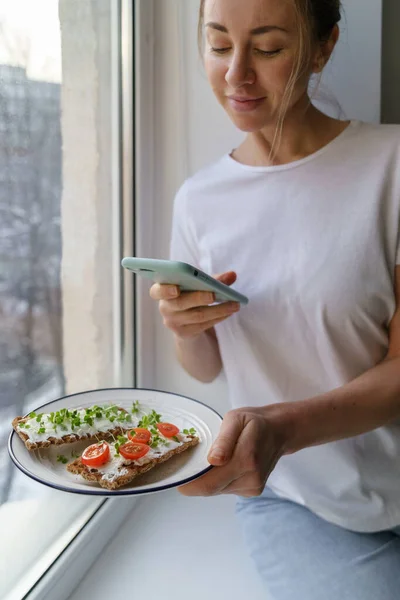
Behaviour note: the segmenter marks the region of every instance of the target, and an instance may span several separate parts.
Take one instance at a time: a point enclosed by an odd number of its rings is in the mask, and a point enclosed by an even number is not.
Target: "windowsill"
[[[265,600],[265,593],[254,566],[246,552],[239,525],[234,514],[235,499],[229,496],[206,499],[202,498],[185,498],[175,491],[145,497],[140,500],[119,531],[69,599],[78,600],[85,598],[124,600],[128,597],[149,598],[166,597],[172,597],[176,600],[199,600],[219,598],[237,600],[247,597],[257,600]]]
[[[7,549],[7,554],[2,563],[1,574],[0,597],[5,598],[22,598],[50,568],[68,545],[77,535],[102,503],[104,499],[96,499],[85,497],[73,497],[68,494],[63,494],[44,489],[43,493],[38,497],[8,503],[0,507],[0,526],[3,547]],[[14,560],[17,555],[19,560]]]

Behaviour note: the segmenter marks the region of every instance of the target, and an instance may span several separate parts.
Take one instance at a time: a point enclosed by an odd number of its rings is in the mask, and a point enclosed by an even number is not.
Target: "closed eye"
[[[261,55],[264,56],[273,56],[277,55],[282,52],[283,48],[278,49],[273,51],[265,51],[257,49],[256,52]]]
[[[272,51],[264,51],[259,49],[255,49],[256,53],[262,56],[273,56],[277,55],[281,52],[282,52],[283,48],[282,48]],[[224,54],[230,51],[231,49],[230,47],[222,48],[217,48],[211,47],[211,52],[218,54]]]
[[[232,48],[216,48],[212,47],[211,50],[213,52],[219,54],[223,54],[230,50]]]

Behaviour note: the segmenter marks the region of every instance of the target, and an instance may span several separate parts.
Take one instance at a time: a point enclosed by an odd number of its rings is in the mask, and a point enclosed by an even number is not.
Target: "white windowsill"
[[[95,514],[86,522],[83,528],[62,552],[48,570],[37,582],[31,591],[25,596],[23,600],[67,600],[73,591],[89,571],[92,565],[98,558],[111,539],[117,537],[119,528],[129,521],[130,514],[137,501],[136,497],[128,497],[124,498],[114,498],[101,503]],[[22,595],[18,595],[18,589],[14,591],[3,600],[21,600]]]
[[[22,598],[33,588],[36,583],[51,567],[69,544],[83,529],[86,524],[102,504],[103,500],[96,498],[92,499],[83,497],[73,498],[68,494],[61,495],[49,493],[40,497],[7,503],[0,508],[0,527],[3,547],[7,549],[7,556],[5,556],[0,569],[1,576],[0,595],[4,600],[18,600]],[[9,560],[10,555],[14,560]]]
[[[235,499],[231,496],[210,498],[183,498],[176,490],[141,498],[117,534],[68,600],[80,600],[91,598],[98,600],[125,600],[129,598],[152,598],[164,597],[176,600],[188,600],[220,599],[241,600],[246,597],[255,600],[265,600],[265,593],[255,568],[244,547],[239,524],[234,514]]]

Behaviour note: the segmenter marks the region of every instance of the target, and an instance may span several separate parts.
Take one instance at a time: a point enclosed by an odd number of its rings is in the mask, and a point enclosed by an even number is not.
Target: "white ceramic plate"
[[[108,497],[147,494],[158,492],[185,484],[201,476],[212,468],[207,461],[207,456],[213,442],[217,437],[222,420],[221,416],[214,410],[198,401],[176,394],[154,390],[140,389],[113,388],[85,392],[60,398],[37,408],[35,412],[54,412],[64,408],[72,409],[110,403],[129,409],[134,401],[138,400],[143,411],[147,412],[154,409],[162,415],[163,420],[174,423],[181,429],[195,428],[200,438],[200,444],[174,457],[137,478],[129,485],[114,491],[101,488],[98,484],[85,481],[78,476],[68,472],[65,465],[57,461],[57,456],[62,455],[71,460],[73,452],[82,452],[89,442],[77,442],[29,452],[20,438],[14,431],[10,434],[8,448],[12,460],[23,473],[41,483],[65,492]]]

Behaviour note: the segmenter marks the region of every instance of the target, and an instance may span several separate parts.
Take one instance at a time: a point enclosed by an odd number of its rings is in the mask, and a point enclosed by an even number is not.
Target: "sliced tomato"
[[[130,441],[120,446],[119,451],[124,458],[128,460],[137,460],[143,457],[148,453],[150,449],[148,445],[136,442]]]
[[[95,467],[101,466],[109,461],[110,457],[110,450],[109,446],[107,442],[101,442],[92,445],[85,449],[82,454],[81,459],[82,463],[88,466]]]
[[[157,423],[157,428],[163,436],[168,437],[166,438],[171,438],[175,436],[179,433],[179,428],[172,424],[168,423]]]
[[[131,441],[140,443],[144,444],[148,444],[151,438],[151,434],[149,430],[144,428],[135,428],[129,432],[128,436]]]

